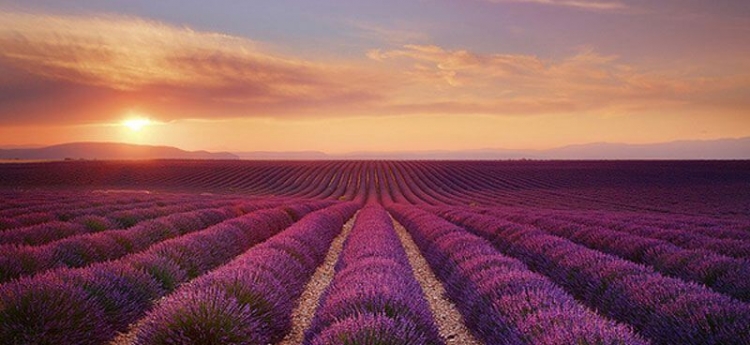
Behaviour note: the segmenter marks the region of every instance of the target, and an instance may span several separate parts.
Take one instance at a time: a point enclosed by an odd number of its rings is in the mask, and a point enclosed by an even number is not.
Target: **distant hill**
[[[573,145],[550,150],[542,151],[542,157],[558,159],[750,159],[750,137],[735,139],[725,139],[702,141],[698,140],[692,141],[676,141],[664,143],[635,145],[631,144],[595,143],[582,145]]]
[[[65,159],[108,160],[164,159],[226,159],[233,160],[240,159],[235,155],[225,152],[215,153],[204,151],[187,151],[172,147],[164,146],[153,146],[116,143],[85,142],[83,143],[70,143],[38,148],[14,149],[0,149],[0,159],[9,160],[61,160]]]
[[[485,149],[452,151],[446,150],[385,152],[365,151],[340,154],[328,154],[317,151],[301,151],[273,152],[269,151],[225,152],[187,151],[172,147],[139,145],[116,143],[73,143],[37,148],[22,148],[0,149],[0,160],[57,160],[68,159],[111,160],[152,159],[199,159],[292,160],[350,160],[354,159],[407,160],[505,160],[509,159],[562,160],[662,160],[696,160],[709,159],[713,160],[750,159],[750,137],[744,138],[701,141],[679,141],[651,144],[634,144],[596,143],[567,146],[543,150]]]
[[[488,160],[529,158],[531,154],[528,152],[535,152],[528,150],[487,149],[478,149],[476,150],[461,150],[457,151],[443,150],[415,151],[387,152],[354,152],[341,155],[344,159],[367,159],[390,160],[410,160],[414,159],[429,160]]]
[[[332,160],[355,159],[410,160],[416,159],[431,160],[495,160],[518,159],[561,160],[618,160],[657,159],[680,160],[723,159],[750,159],[750,137],[735,139],[725,139],[702,141],[677,141],[664,143],[644,144],[590,143],[592,144],[573,145],[544,150],[485,149],[452,151],[446,150],[388,152],[364,151],[341,154],[327,154],[314,151],[292,152],[248,152],[234,153],[243,159],[259,159],[282,160],[287,159],[306,160],[327,159]]]
[[[233,152],[233,154],[244,160],[322,160],[333,159],[334,157],[319,151],[292,151],[284,152],[262,151],[253,151],[251,152]]]

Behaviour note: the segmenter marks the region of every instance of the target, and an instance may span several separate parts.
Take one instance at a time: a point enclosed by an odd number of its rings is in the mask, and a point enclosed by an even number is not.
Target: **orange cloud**
[[[93,17],[34,15],[30,14],[0,13],[0,43],[3,48],[1,55],[7,60],[33,73],[49,77],[125,90],[131,90],[150,85],[174,85],[210,87],[222,87],[240,82],[267,85],[269,94],[306,95],[306,86],[312,84],[333,83],[328,67],[300,60],[275,56],[264,50],[260,44],[247,39],[209,32],[199,32],[186,28],[180,28],[134,18],[106,16]]]
[[[382,51],[378,49],[368,51],[367,56],[372,59],[381,62],[387,59],[402,58],[408,58],[419,62],[412,71],[416,74],[421,74],[427,78],[432,77],[443,80],[453,86],[459,86],[469,82],[475,82],[480,79],[492,78],[533,73],[544,69],[544,65],[540,59],[534,56],[505,54],[481,55],[464,50],[449,51],[434,45],[406,45],[400,50]],[[428,63],[429,67],[423,64]]]
[[[37,88],[41,84],[63,86],[67,89],[102,89],[101,93],[113,94],[153,108],[169,108],[191,104],[212,112],[241,111],[251,115],[258,112],[276,113],[280,107],[286,110],[365,102],[379,98],[377,76],[339,64],[325,64],[281,56],[262,44],[243,38],[215,33],[197,31],[129,17],[105,16],[92,17],[2,13],[0,19],[0,70],[10,70],[26,78],[0,80],[7,87],[20,92],[27,86],[29,94],[60,91]],[[28,79],[34,79],[33,85],[28,85]]]
[[[407,44],[397,49],[372,49],[358,60],[340,61],[311,61],[278,53],[267,45],[244,38],[194,30],[136,18],[115,16],[65,16],[0,12],[0,123],[83,123],[118,121],[129,109],[136,109],[162,120],[258,117],[325,117],[440,114],[509,116],[547,114],[595,113],[625,115],[644,110],[679,111],[720,107],[745,110],[749,107],[750,76],[734,70],[710,74],[677,65],[668,71],[624,63],[618,56],[601,54],[592,49],[581,49],[575,54],[559,59],[545,59],[531,54],[482,54],[463,49],[452,50],[436,45]]]
[[[573,111],[601,111],[642,109],[655,106],[670,107],[677,105],[697,105],[697,95],[715,94],[729,90],[740,90],[750,85],[747,76],[739,77],[735,75],[711,77],[690,76],[681,68],[668,71],[652,72],[621,62],[617,56],[601,55],[591,49],[583,49],[576,54],[558,61],[542,59],[533,55],[513,54],[478,54],[463,50],[449,50],[433,45],[405,45],[402,49],[388,50],[370,50],[367,55],[370,59],[400,69],[412,90],[430,90],[431,97],[421,97],[432,101],[428,104],[404,101],[396,109],[433,111],[440,113],[472,113],[513,115],[522,114],[563,113]]]

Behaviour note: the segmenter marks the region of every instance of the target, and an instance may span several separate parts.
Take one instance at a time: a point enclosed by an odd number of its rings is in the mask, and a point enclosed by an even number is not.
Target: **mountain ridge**
[[[30,148],[0,149],[0,159],[11,160],[61,160],[65,159],[74,160],[80,159],[89,160],[132,160],[155,159],[225,159],[236,160],[240,158],[228,152],[188,151],[173,147],[165,146],[142,145],[111,142],[73,142],[37,148]]]
[[[736,160],[750,159],[750,137],[710,140],[685,140],[648,144],[629,144],[602,142],[568,145],[549,149],[537,150],[487,148],[466,150],[434,150],[389,152],[367,151],[360,151],[338,154],[330,154],[318,151],[252,151],[230,152],[188,151],[169,146],[142,145],[110,142],[88,142],[68,143],[44,147],[0,149],[0,160],[51,160],[74,159],[107,160],[162,159],[296,160],[354,160],[358,159],[403,160],[517,160],[521,159],[540,160]]]

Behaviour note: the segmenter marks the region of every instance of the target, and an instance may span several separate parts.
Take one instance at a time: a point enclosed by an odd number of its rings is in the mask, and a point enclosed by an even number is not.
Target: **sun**
[[[135,132],[139,132],[140,131],[147,126],[152,124],[151,120],[150,120],[146,118],[132,118],[130,119],[124,120],[122,124],[126,127]]]

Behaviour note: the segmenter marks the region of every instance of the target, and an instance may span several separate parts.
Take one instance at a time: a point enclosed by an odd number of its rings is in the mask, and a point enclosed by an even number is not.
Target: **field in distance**
[[[0,339],[9,344],[160,344],[169,343],[286,344],[750,344],[750,161],[247,161],[155,160],[151,161],[69,161],[0,164]]]

